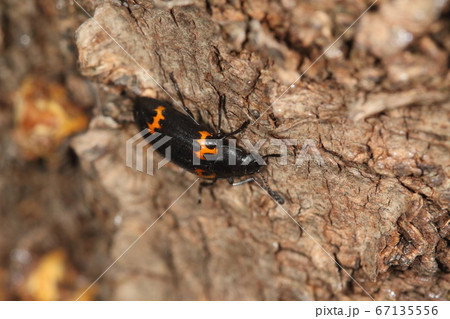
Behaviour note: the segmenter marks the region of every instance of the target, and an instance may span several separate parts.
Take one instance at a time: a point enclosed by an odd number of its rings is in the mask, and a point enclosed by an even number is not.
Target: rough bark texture
[[[121,92],[132,92],[178,103],[177,95],[168,74],[173,73],[190,109],[211,124],[217,124],[218,93],[227,95],[227,129],[237,128],[243,121],[263,116],[242,135],[254,142],[262,138],[297,139],[298,145],[288,146],[289,161],[287,166],[273,161],[266,171],[272,186],[286,198],[285,212],[255,184],[231,188],[226,182],[218,182],[214,190],[215,200],[205,191],[202,205],[197,205],[197,184],[192,188],[101,278],[99,298],[122,300],[350,300],[444,300],[449,298],[450,180],[450,77],[449,66],[450,36],[449,3],[424,0],[380,1],[309,69],[311,64],[355,21],[372,2],[356,0],[347,2],[250,0],[246,1],[85,1],[79,2],[95,17],[85,21],[75,33],[81,74],[100,84],[100,100],[88,130],[70,141],[83,170],[83,185],[87,205],[107,226],[115,223],[114,232],[107,232],[101,242],[108,243],[109,260],[93,263],[89,272],[92,280],[123,252],[144,231],[194,182],[195,177],[170,164],[151,177],[125,166],[125,142],[138,131],[132,122],[132,104]],[[315,142],[323,163],[306,158],[301,165],[294,165],[305,143]],[[265,143],[263,153],[277,152],[278,147]],[[290,86],[306,70],[305,76]]]
[[[216,202],[207,196],[201,206],[196,203],[196,190],[189,191],[111,271],[107,278],[114,286],[111,297],[117,299],[363,299],[370,298],[348,275],[352,276],[376,299],[446,299],[449,287],[448,224],[449,186],[449,88],[448,55],[450,42],[447,21],[441,16],[443,8],[428,1],[383,1],[357,25],[276,102],[273,108],[244,134],[252,140],[270,137],[299,140],[299,145],[289,147],[290,166],[272,165],[268,170],[274,185],[287,199],[286,209],[303,229],[299,228],[263,191],[252,185],[232,189],[222,182],[215,188]],[[126,5],[106,2],[95,9],[95,17],[83,24],[77,31],[80,67],[83,74],[101,83],[132,88],[144,95],[170,100],[157,83],[175,98],[174,87],[167,75],[173,73],[190,107],[215,124],[218,93],[226,94],[231,128],[262,113],[361,13],[370,3],[362,1],[339,5],[330,2],[262,1],[189,1],[183,6],[162,2],[128,1]],[[123,218],[114,237],[110,256],[117,256],[193,182],[193,177],[173,167],[162,170],[153,178],[124,167],[124,142],[137,131],[132,125],[118,131],[93,127],[84,135],[74,140],[73,145],[89,173],[96,174],[100,187],[117,201],[117,214]],[[300,166],[294,166],[295,158],[307,138],[317,143],[324,165],[309,161]],[[99,26],[103,27],[136,61],[131,59]],[[344,267],[345,272],[333,262],[332,257]]]

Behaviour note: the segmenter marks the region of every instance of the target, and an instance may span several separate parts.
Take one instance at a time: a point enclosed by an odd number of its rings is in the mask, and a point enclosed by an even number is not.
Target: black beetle
[[[176,82],[171,75],[171,77],[186,114],[175,109],[171,103],[166,102],[146,97],[136,97],[134,103],[134,119],[140,130],[144,130],[144,135],[157,133],[161,134],[158,138],[154,139],[153,143],[166,136],[171,138],[164,143],[165,147],[155,149],[164,157],[167,146],[171,147],[170,161],[210,182],[203,181],[200,183],[199,196],[203,187],[212,185],[219,179],[227,179],[229,183],[235,186],[254,181],[261,185],[280,204],[284,204],[284,199],[277,193],[271,189],[261,171],[262,167],[256,160],[253,154],[236,145],[235,141],[227,139],[243,131],[248,126],[249,121],[244,122],[238,129],[230,133],[225,133],[221,131],[222,114],[225,110],[225,96],[220,95],[218,104],[219,110],[218,129],[216,133],[207,125],[197,123],[192,113],[186,106],[184,100]],[[258,183],[254,176],[259,173],[264,184]],[[234,183],[234,178],[249,176],[251,177]],[[262,158],[279,157],[279,153],[262,156]]]

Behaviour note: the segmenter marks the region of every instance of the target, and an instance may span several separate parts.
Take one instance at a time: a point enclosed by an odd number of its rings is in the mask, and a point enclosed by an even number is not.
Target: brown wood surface
[[[371,5],[371,1],[279,1],[259,0],[237,1],[85,1],[79,1],[93,16],[78,27],[75,36],[79,72],[95,84],[97,101],[88,130],[69,141],[79,161],[85,205],[93,212],[92,222],[98,231],[105,230],[104,238],[95,239],[90,250],[109,255],[98,263],[92,255],[88,255],[89,267],[75,253],[72,257],[89,282],[95,279],[176,200],[177,201],[105,275],[99,282],[99,298],[119,300],[398,300],[448,300],[450,284],[449,269],[450,138],[449,5],[440,6],[429,0],[401,1],[380,1],[368,12],[324,55],[319,56]],[[198,185],[194,185],[182,198],[177,199],[196,179],[171,163],[151,177],[125,166],[125,142],[138,132],[132,121],[132,104],[126,94],[130,92],[178,103],[176,92],[169,76],[172,72],[190,109],[211,124],[217,124],[218,93],[227,95],[227,130],[235,129],[245,120],[254,121],[257,114],[264,115],[241,135],[254,143],[260,138],[297,139],[298,145],[288,147],[288,166],[273,160],[266,171],[270,184],[287,199],[283,210],[254,183],[231,188],[226,181],[219,181],[213,190],[216,200],[205,190],[202,205],[197,204]],[[315,161],[313,156],[297,166],[295,162],[307,141],[314,141],[323,163]],[[278,147],[265,143],[263,153],[276,152]],[[305,75],[291,87],[292,83],[306,70]],[[76,7],[79,16],[85,13]]]

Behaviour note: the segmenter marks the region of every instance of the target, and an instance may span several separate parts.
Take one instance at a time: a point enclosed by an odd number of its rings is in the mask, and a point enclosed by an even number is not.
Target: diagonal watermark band
[[[265,109],[263,113],[261,113],[257,119],[250,124],[250,125],[254,125],[269,109],[273,107],[278,100],[303,77],[304,74],[313,66],[341,39],[368,11],[375,5],[378,0],[375,0],[367,9],[363,11],[361,15],[339,36],[332,44],[328,46],[326,50],[317,58],[308,67],[296,80],[283,91],[281,95],[272,102],[270,106]]]
[[[160,220],[165,214],[180,198],[184,196],[189,189],[195,184],[196,184],[199,179],[198,177],[182,194],[178,196],[166,210],[149,226],[130,244],[108,268],[85,290],[83,292],[75,301],[79,301],[102,277],[125,255],[148,231],[152,228],[154,224]]]
[[[271,197],[278,206],[283,210],[285,214],[289,216],[306,235],[312,239],[314,243],[318,245],[322,250],[348,277],[357,284],[368,297],[373,301],[375,301],[375,300],[372,296],[354,277],[350,275],[336,259],[332,257],[332,256],[314,237],[310,234],[293,218],[291,214],[289,214],[285,208],[275,200],[270,195],[265,188],[263,188],[257,181],[256,183],[265,193]]]

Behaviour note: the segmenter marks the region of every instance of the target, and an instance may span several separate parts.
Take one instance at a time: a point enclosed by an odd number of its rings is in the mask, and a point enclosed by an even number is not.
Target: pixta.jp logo
[[[173,138],[156,132],[151,135],[148,129],[144,129],[126,141],[126,166],[148,174],[153,176],[155,163],[153,154],[157,150],[164,158],[155,164],[158,170],[171,161],[171,145],[164,145]],[[284,166],[289,164],[288,146],[298,146],[298,141],[295,139],[262,139],[253,144],[247,139],[241,139],[240,142],[243,146],[252,156],[247,159],[256,161],[260,167],[267,164],[264,160],[264,156],[260,155],[259,150],[268,140],[271,146],[277,146],[280,154],[278,164]],[[192,143],[192,165],[200,165],[201,161],[221,161],[224,159],[223,154],[223,139],[209,139],[205,140],[204,145],[194,139]],[[324,162],[314,140],[306,139],[303,142],[294,162],[290,161],[296,166],[301,166],[306,162],[314,161],[318,166],[323,166]],[[227,165],[231,166],[236,165],[248,165],[250,161],[239,164],[236,163],[236,158],[230,155],[237,153],[230,150],[227,159]],[[227,139],[227,149],[236,148],[236,140],[231,139]],[[204,154],[201,158],[198,154],[202,150]],[[211,152],[204,152],[208,148]]]

